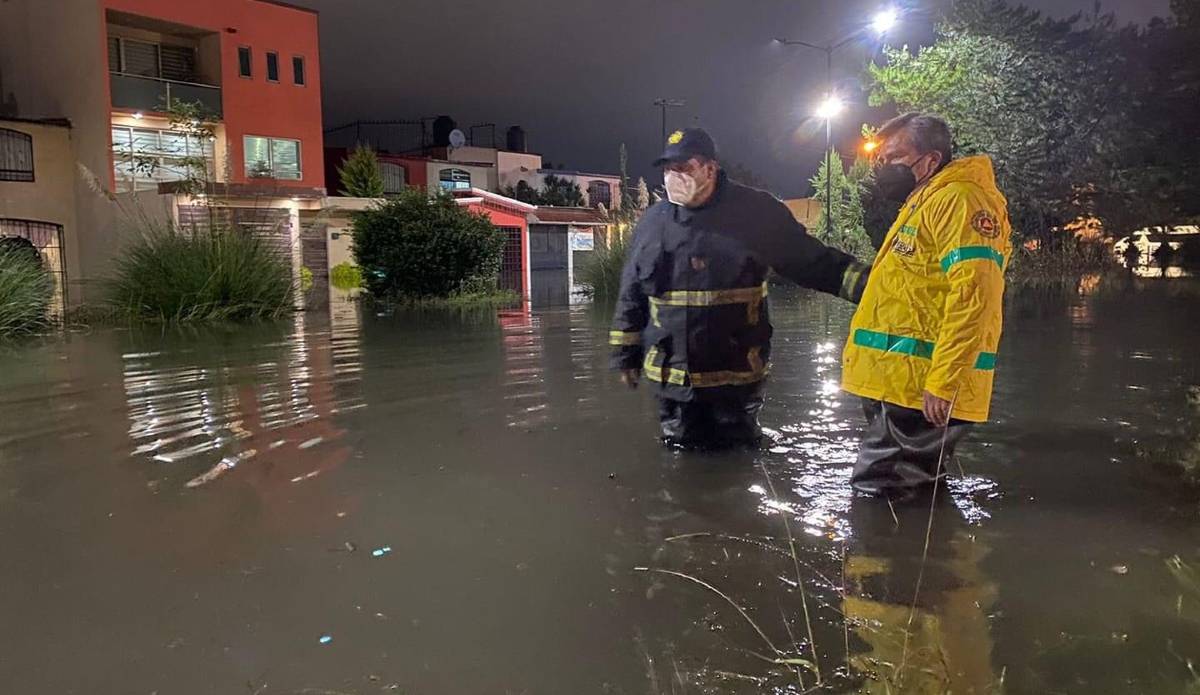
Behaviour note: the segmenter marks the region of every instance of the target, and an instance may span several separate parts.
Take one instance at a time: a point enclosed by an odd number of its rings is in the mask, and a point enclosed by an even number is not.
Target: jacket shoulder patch
[[[999,236],[1000,232],[1000,224],[995,215],[988,211],[981,209],[972,216],[971,223],[972,228],[978,233],[986,238],[993,239]]]

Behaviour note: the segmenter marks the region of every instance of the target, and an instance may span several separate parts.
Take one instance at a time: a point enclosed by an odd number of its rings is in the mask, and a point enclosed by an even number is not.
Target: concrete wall
[[[784,201],[785,204],[792,213],[796,220],[810,230],[815,228],[819,221],[821,213],[821,204],[819,200],[814,198],[805,198],[803,199],[793,199]]]
[[[532,186],[537,179],[539,170],[543,167],[542,156],[533,154],[499,151],[497,155],[497,175],[499,187],[515,187],[519,181],[523,180]]]
[[[0,3],[0,23],[5,37],[0,43],[0,71],[5,89],[14,95],[21,118],[67,118],[73,123],[72,138],[75,161],[97,176],[105,186],[111,186],[111,134],[109,126],[110,104],[107,79],[107,62],[104,41],[104,10],[96,0],[12,0]],[[78,234],[75,256],[81,266],[69,292],[71,302],[99,300],[97,281],[110,267],[117,210],[103,195],[95,193],[83,176],[72,175]]]
[[[34,160],[34,182],[16,182],[0,181],[0,217],[55,224],[63,227],[63,268],[67,282],[67,294],[70,301],[74,300],[70,283],[79,277],[79,248],[75,198],[76,167],[71,138],[71,130],[65,127],[0,120],[0,128],[31,135]]]

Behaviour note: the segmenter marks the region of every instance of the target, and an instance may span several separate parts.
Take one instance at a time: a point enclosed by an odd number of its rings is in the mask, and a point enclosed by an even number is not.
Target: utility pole
[[[685,100],[662,98],[658,98],[653,103],[654,105],[661,108],[662,121],[661,122],[662,126],[661,141],[665,144],[667,137],[667,110],[670,108],[681,108],[686,106]]]
[[[826,82],[828,90],[824,117],[826,122],[826,230],[832,239],[834,220],[832,189],[833,119],[842,108],[841,102],[837,97],[833,77],[833,56],[835,51],[860,38],[863,33],[867,31],[867,27],[862,27],[841,40],[824,45],[820,45],[799,40],[785,39],[775,39],[778,43],[788,46],[800,46],[823,52],[826,57]],[[871,25],[875,33],[882,38],[891,30],[898,20],[900,14],[894,8],[883,10],[876,14]]]

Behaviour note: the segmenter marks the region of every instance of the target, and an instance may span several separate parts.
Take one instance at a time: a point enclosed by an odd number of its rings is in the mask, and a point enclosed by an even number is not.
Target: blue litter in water
[[[385,546],[372,551],[372,555],[375,557],[380,557],[391,552],[392,548],[389,546]]]
[[[332,641],[332,636],[328,635],[324,635],[319,638],[319,643],[323,645],[328,644]]]

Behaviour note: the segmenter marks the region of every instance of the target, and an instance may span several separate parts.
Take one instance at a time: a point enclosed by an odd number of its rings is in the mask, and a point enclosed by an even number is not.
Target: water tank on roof
[[[451,117],[444,115],[437,117],[432,123],[434,147],[450,147],[450,134],[457,129],[457,124]]]
[[[509,151],[523,153],[527,151],[526,136],[525,130],[520,125],[514,125],[507,130],[507,148]]]

